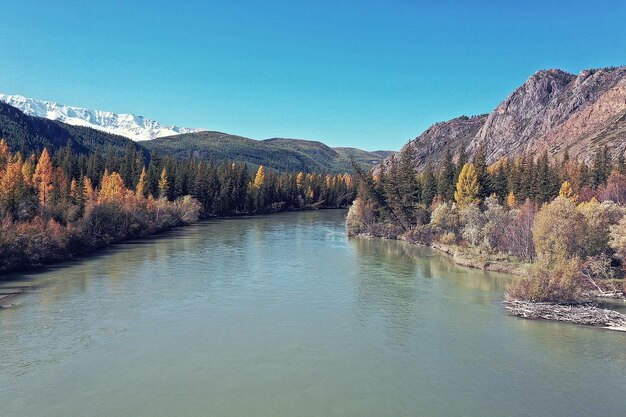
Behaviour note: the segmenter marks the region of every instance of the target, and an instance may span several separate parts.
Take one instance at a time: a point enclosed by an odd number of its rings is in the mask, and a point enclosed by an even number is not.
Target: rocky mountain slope
[[[537,155],[545,150],[554,158],[561,158],[567,148],[571,158],[589,162],[598,146],[608,145],[614,157],[626,149],[626,66],[584,71],[577,75],[554,69],[537,71],[524,84],[514,91],[489,114],[470,118],[462,117],[435,124],[405,146],[413,146],[416,151],[416,169],[423,169],[429,161],[435,167],[443,159],[447,147],[457,156],[461,143],[465,144],[469,155],[473,155],[481,144],[485,147],[488,162],[494,162],[501,157],[512,157],[523,154]],[[389,164],[391,156],[382,163],[383,167]]]
[[[207,129],[198,129],[163,125],[156,121],[133,114],[120,114],[97,110],[93,110],[65,105],[50,101],[39,100],[17,95],[10,95],[0,94],[0,101],[8,104],[19,109],[29,116],[34,116],[62,122],[70,125],[87,127],[123,136],[136,141],[147,140],[172,135],[202,131]]]

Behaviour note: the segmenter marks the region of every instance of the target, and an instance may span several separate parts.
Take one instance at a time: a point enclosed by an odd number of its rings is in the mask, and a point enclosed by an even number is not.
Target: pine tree
[[[451,149],[447,148],[443,163],[443,167],[439,175],[437,183],[437,194],[441,196],[445,201],[451,201],[454,197],[454,188],[455,168],[450,150]]]
[[[491,191],[489,185],[489,178],[487,170],[486,154],[485,149],[482,143],[478,148],[476,153],[473,159],[473,163],[476,174],[479,187],[478,197],[482,200],[491,194]]]
[[[617,161],[617,165],[616,167],[619,173],[623,175],[626,175],[626,159],[624,153],[625,152],[623,152],[619,154]]]
[[[409,144],[404,147],[400,154],[399,171],[399,190],[401,198],[402,212],[409,223],[414,223],[415,221],[414,207],[420,200],[420,189],[414,169],[414,147]]]
[[[459,146],[459,154],[456,166],[456,170],[455,174],[454,183],[455,184],[458,182],[458,178],[463,167],[467,161],[467,155],[466,146],[465,142],[462,142]]]
[[[605,185],[610,175],[612,167],[611,158],[610,153],[606,145],[600,148],[597,148],[595,153],[592,167],[591,172],[591,185],[594,189]]]
[[[455,200],[460,208],[462,209],[479,201],[480,186],[474,165],[471,163],[466,163],[463,168],[459,177],[459,180],[457,184],[455,195]]]
[[[422,186],[421,184],[422,192],[422,197],[421,201],[425,206],[429,207],[432,203],[437,192],[437,183],[432,166],[429,162],[422,176]]]

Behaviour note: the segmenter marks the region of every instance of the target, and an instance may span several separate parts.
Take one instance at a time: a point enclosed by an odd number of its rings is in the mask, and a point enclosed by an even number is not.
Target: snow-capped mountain
[[[156,121],[132,114],[122,114],[63,105],[55,102],[39,100],[17,95],[10,95],[0,94],[0,101],[4,102],[19,109],[28,115],[55,120],[72,125],[84,126],[127,137],[135,141],[148,140],[160,137],[208,130],[173,126],[165,126]]]

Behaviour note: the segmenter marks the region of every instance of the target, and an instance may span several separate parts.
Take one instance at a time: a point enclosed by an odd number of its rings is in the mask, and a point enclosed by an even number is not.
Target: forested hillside
[[[350,159],[355,158],[358,162],[367,166],[372,166],[381,162],[386,154],[373,153],[351,148],[342,148],[335,150],[320,142],[307,140],[278,138],[258,140],[218,132],[206,131],[154,139],[141,143],[148,149],[166,155],[181,157],[193,156],[200,159],[212,159],[216,161],[233,160],[245,162],[254,166],[262,165],[285,172],[299,171],[308,172],[323,172],[338,173],[351,171]]]

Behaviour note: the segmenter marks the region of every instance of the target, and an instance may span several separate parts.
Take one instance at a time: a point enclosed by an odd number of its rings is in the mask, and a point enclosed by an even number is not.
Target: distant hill
[[[331,172],[335,173],[351,171],[350,160],[351,155],[358,163],[370,166],[380,163],[391,152],[385,151],[369,152],[353,148],[332,148],[320,142],[298,139],[275,138],[262,140],[257,140],[228,134],[220,132],[206,131],[159,138],[141,143],[148,149],[163,154],[184,157],[191,155],[203,159],[243,161],[252,165],[262,165],[282,171],[325,172]]]
[[[513,157],[524,154],[537,155],[546,150],[551,158],[561,158],[567,149],[571,159],[589,162],[599,146],[607,145],[614,158],[626,150],[626,66],[592,70],[586,70],[576,75],[555,69],[537,71],[521,86],[514,91],[489,114],[471,117],[460,117],[444,122],[434,124],[407,145],[415,149],[415,168],[420,171],[430,162],[435,168],[443,159],[447,148],[457,156],[462,143],[467,147],[467,154],[471,157],[482,144],[485,149],[488,160],[491,164],[501,157]],[[392,159],[387,158],[382,165],[388,165]]]
[[[31,116],[8,104],[0,101],[0,137],[6,138],[12,150],[27,154],[44,148],[59,149],[71,143],[74,151],[85,155],[94,152],[104,153],[109,151],[123,152],[129,145],[138,150],[143,150],[146,156],[152,151],[156,151],[162,156],[170,156],[176,158],[185,158],[191,155],[201,159],[219,161],[229,160],[247,163],[253,167],[260,165],[286,172],[298,171],[339,173],[351,171],[350,156],[359,163],[368,166],[372,166],[381,162],[391,152],[385,151],[368,152],[352,148],[331,148],[320,142],[297,139],[288,139],[276,138],[264,140],[256,140],[224,133],[207,131],[182,134],[139,142],[135,142],[125,137],[82,126],[75,126],[49,119]]]

